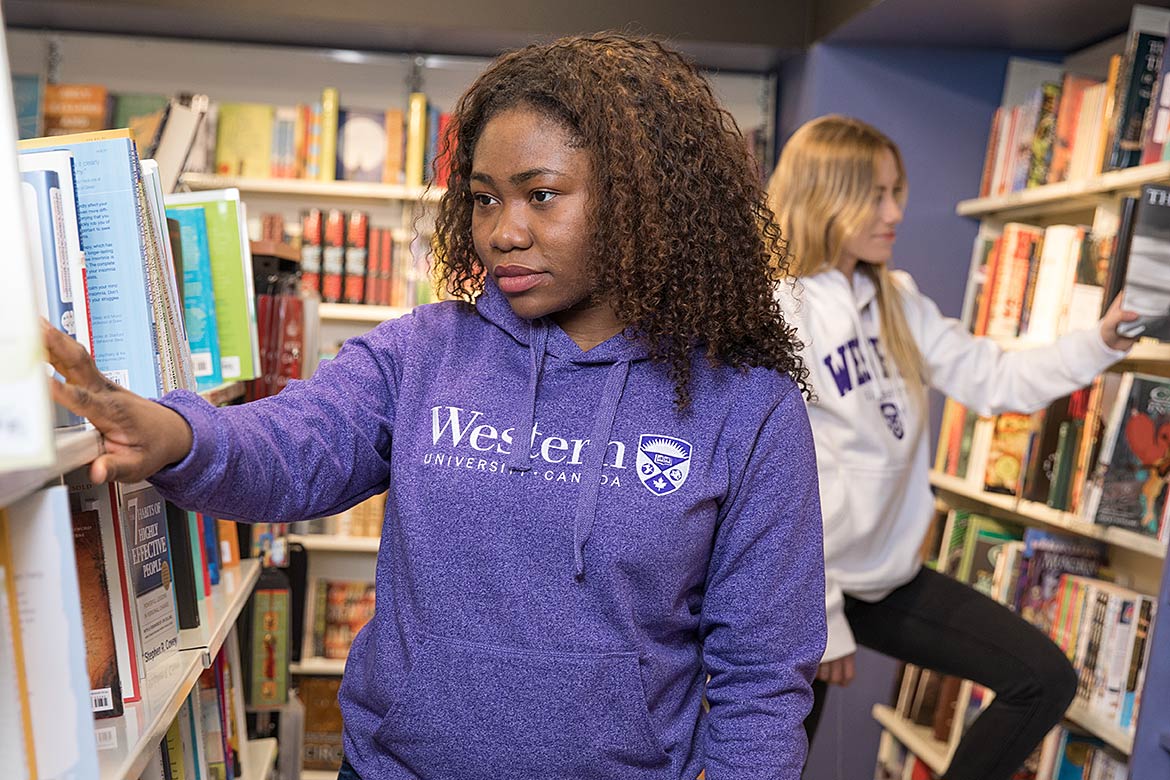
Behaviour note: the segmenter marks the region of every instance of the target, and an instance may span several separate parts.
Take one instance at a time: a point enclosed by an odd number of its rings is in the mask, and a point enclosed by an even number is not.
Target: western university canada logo
[[[659,435],[650,435],[644,434],[640,436],[637,454],[637,468],[639,478],[645,487],[657,496],[666,495],[680,488],[685,482],[689,473],[692,451],[692,446],[689,442],[676,438]]]

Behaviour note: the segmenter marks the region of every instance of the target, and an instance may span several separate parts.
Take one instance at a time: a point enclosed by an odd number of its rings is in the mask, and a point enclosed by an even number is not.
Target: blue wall
[[[784,66],[780,81],[779,137],[785,141],[802,122],[830,112],[852,115],[878,127],[898,144],[905,160],[909,184],[906,214],[895,249],[894,266],[910,272],[922,290],[937,302],[944,314],[959,316],[977,222],[955,215],[956,203],[977,194],[990,120],[1000,99],[1009,53],[997,51],[819,45]],[[858,655],[858,678],[850,687],[832,689],[804,780],[858,780],[872,777],[880,730],[869,714],[873,702],[888,702],[896,668],[894,661],[864,649]],[[932,431],[937,431],[942,400],[932,399]]]

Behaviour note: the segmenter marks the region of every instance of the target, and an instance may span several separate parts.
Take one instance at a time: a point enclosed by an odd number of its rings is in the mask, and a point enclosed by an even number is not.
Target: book
[[[314,633],[314,645],[317,656],[333,659],[346,659],[355,636],[373,616],[375,600],[374,583],[358,581],[318,580],[316,584],[316,607]]]
[[[270,105],[251,103],[219,103],[216,135],[215,170],[220,175],[250,178],[268,178],[271,172],[272,136],[274,109]]]
[[[217,667],[220,663],[218,657],[213,666],[203,671],[200,676],[197,687],[201,720],[201,734],[209,780],[224,780],[228,777],[226,766],[226,744],[224,740],[222,700],[219,690]]]
[[[104,86],[93,84],[46,84],[44,88],[43,121],[42,133],[46,136],[65,135],[100,131],[106,129],[109,112],[109,94]]]
[[[337,146],[336,177],[341,180],[354,181],[381,182],[383,177],[387,151],[386,111],[348,108],[340,110]]]
[[[1063,78],[1061,90],[1061,98],[1057,111],[1056,127],[1053,150],[1049,168],[1047,183],[1058,183],[1069,179],[1072,160],[1073,146],[1086,90],[1102,82],[1098,80],[1073,73],[1066,73]]]
[[[33,138],[43,135],[42,126],[42,105],[43,86],[41,77],[36,74],[11,74],[12,94],[17,122],[16,130],[18,139]]]
[[[265,569],[250,599],[247,618],[241,622],[249,636],[248,647],[250,652],[245,656],[244,678],[247,682],[247,701],[250,707],[279,707],[287,701],[289,680],[289,617],[290,597],[287,579],[278,569]]]
[[[323,181],[333,181],[336,177],[336,166],[338,139],[340,102],[339,91],[335,88],[327,88],[322,91],[320,117],[319,156],[319,165],[318,178]]]
[[[324,221],[322,253],[321,294],[323,302],[338,302],[342,300],[345,262],[346,215],[344,211],[335,208],[328,211]]]
[[[31,706],[29,701],[27,676],[19,614],[19,600],[15,585],[13,555],[8,542],[6,510],[0,507],[0,755],[4,755],[7,770],[20,780],[36,776],[33,771],[35,755]]]
[[[140,660],[148,678],[152,669],[158,668],[178,650],[178,626],[173,590],[173,574],[167,530],[165,502],[152,485],[125,487],[121,502],[122,533],[129,553],[129,571],[134,607],[138,618]]]
[[[390,109],[385,112],[384,125],[386,136],[386,148],[382,178],[384,183],[399,184],[403,183],[405,176],[404,162],[406,130],[404,112],[399,109]]]
[[[993,337],[1014,337],[1018,335],[1031,264],[1035,261],[1034,252],[1043,235],[1043,231],[1038,227],[1016,223],[1008,223],[1004,228],[1002,243],[995,271],[996,276],[992,284],[990,306],[985,335]]]
[[[1125,272],[1123,307],[1140,315],[1137,321],[1119,324],[1117,332],[1129,337],[1151,335],[1165,340],[1170,338],[1170,187],[1155,185],[1143,185],[1140,197]]]
[[[369,214],[355,209],[348,214],[345,235],[343,300],[348,303],[362,303],[365,296],[365,287],[369,261]]]
[[[111,128],[128,128],[135,142],[141,157],[146,158],[153,155],[169,101],[166,95],[142,93],[124,93],[113,95],[111,101],[112,105]]]
[[[109,584],[107,580],[99,512],[95,509],[72,512],[73,540],[81,605],[90,688],[90,701],[95,718],[114,717],[123,713],[123,699],[118,671],[118,662],[112,615]]]
[[[127,129],[97,133],[22,141],[21,150],[65,149],[74,155],[79,219],[88,285],[95,361],[106,378],[147,398],[157,398],[164,392],[156,352],[148,273],[148,233],[143,229],[148,220],[137,154]]]
[[[192,357],[193,369],[199,391],[209,389],[223,383],[222,366],[215,303],[213,275],[205,211],[200,206],[172,207],[166,210],[168,217],[178,222],[183,268],[183,308],[185,324]]]
[[[164,195],[174,191],[180,176],[193,152],[198,151],[199,133],[206,124],[209,102],[205,95],[192,96],[188,104],[174,100],[170,101],[165,111],[153,155],[158,166],[161,185]]]
[[[1126,50],[1122,59],[1126,70],[1119,80],[1118,96],[1110,128],[1110,149],[1107,162],[1108,169],[1119,169],[1139,165],[1142,151],[1143,126],[1156,81],[1162,69],[1162,57],[1170,27],[1170,11],[1137,4],[1132,11]]]
[[[427,138],[426,126],[427,120],[427,99],[425,93],[415,92],[409,96],[407,115],[405,151],[405,185],[415,187],[423,186],[425,173],[424,162]]]
[[[1099,524],[1119,527],[1157,538],[1161,535],[1167,503],[1167,479],[1170,474],[1170,378],[1127,373],[1123,375],[1115,404],[1110,415],[1085,509],[1086,516]]]
[[[41,490],[7,507],[6,527],[0,527],[0,533],[7,536],[17,600],[32,723],[36,772],[39,777],[98,777],[97,750],[90,706],[90,680],[87,669],[84,633],[67,489],[61,486]]]
[[[984,480],[984,488],[990,492],[1014,495],[1018,493],[1021,487],[1021,480],[1032,424],[1031,417],[1027,415],[1009,413],[999,415],[995,420]]]
[[[245,381],[258,377],[259,361],[251,252],[247,234],[247,217],[246,210],[238,189],[230,189],[173,194],[166,197],[166,208],[198,206],[203,208],[206,222],[223,381]]]
[[[192,540],[186,511],[168,501],[164,501],[165,515],[174,598],[179,630],[186,630],[196,628],[200,625],[199,598],[196,581],[195,560]]]
[[[342,722],[338,698],[340,679],[335,677],[302,677],[299,683],[298,691],[305,710],[303,768],[309,770],[338,771],[343,758],[342,741]]]

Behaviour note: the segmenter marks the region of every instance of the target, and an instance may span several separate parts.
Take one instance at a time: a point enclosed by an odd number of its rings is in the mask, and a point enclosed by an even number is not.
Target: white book
[[[1046,344],[1055,340],[1059,332],[1062,317],[1071,295],[1076,269],[1076,262],[1084,237],[1084,228],[1072,225],[1054,225],[1045,229],[1031,309],[1028,313],[1027,332],[1021,334],[1028,343]]]
[[[58,486],[35,493],[9,507],[7,535],[11,545],[30,700],[37,771],[40,778],[89,778],[98,776],[97,751],[90,702],[90,688],[67,488]]]
[[[8,61],[6,41],[0,35],[0,201],[9,207],[0,210],[0,234],[5,235],[4,283],[0,288],[0,364],[5,368],[0,374],[0,481],[6,471],[43,467],[53,463],[55,456],[52,431],[52,412],[46,384],[42,342],[34,293],[33,258],[25,225],[16,150],[17,127]]]
[[[193,764],[193,774],[189,775],[189,780],[210,780],[203,727],[202,704],[197,686],[189,695],[185,704],[187,712],[187,723],[189,730],[190,752]]]

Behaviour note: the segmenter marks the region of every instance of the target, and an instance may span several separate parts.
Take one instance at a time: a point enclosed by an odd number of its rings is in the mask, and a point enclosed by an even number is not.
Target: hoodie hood
[[[607,376],[591,429],[591,442],[609,442],[617,410],[628,379],[631,362],[649,359],[644,346],[622,333],[584,352],[564,331],[547,317],[528,320],[517,316],[492,277],[488,275],[484,291],[477,300],[476,309],[484,319],[507,333],[519,344],[528,348],[530,369],[524,395],[509,398],[515,405],[509,410],[517,422],[517,431],[533,430],[541,378],[548,355],[582,366],[608,366]],[[574,511],[573,536],[574,577],[579,581],[585,577],[585,547],[595,523],[598,499],[601,486],[605,447],[590,447],[584,463],[582,487]],[[509,470],[528,473],[532,468],[528,450],[517,446],[510,455]]]

